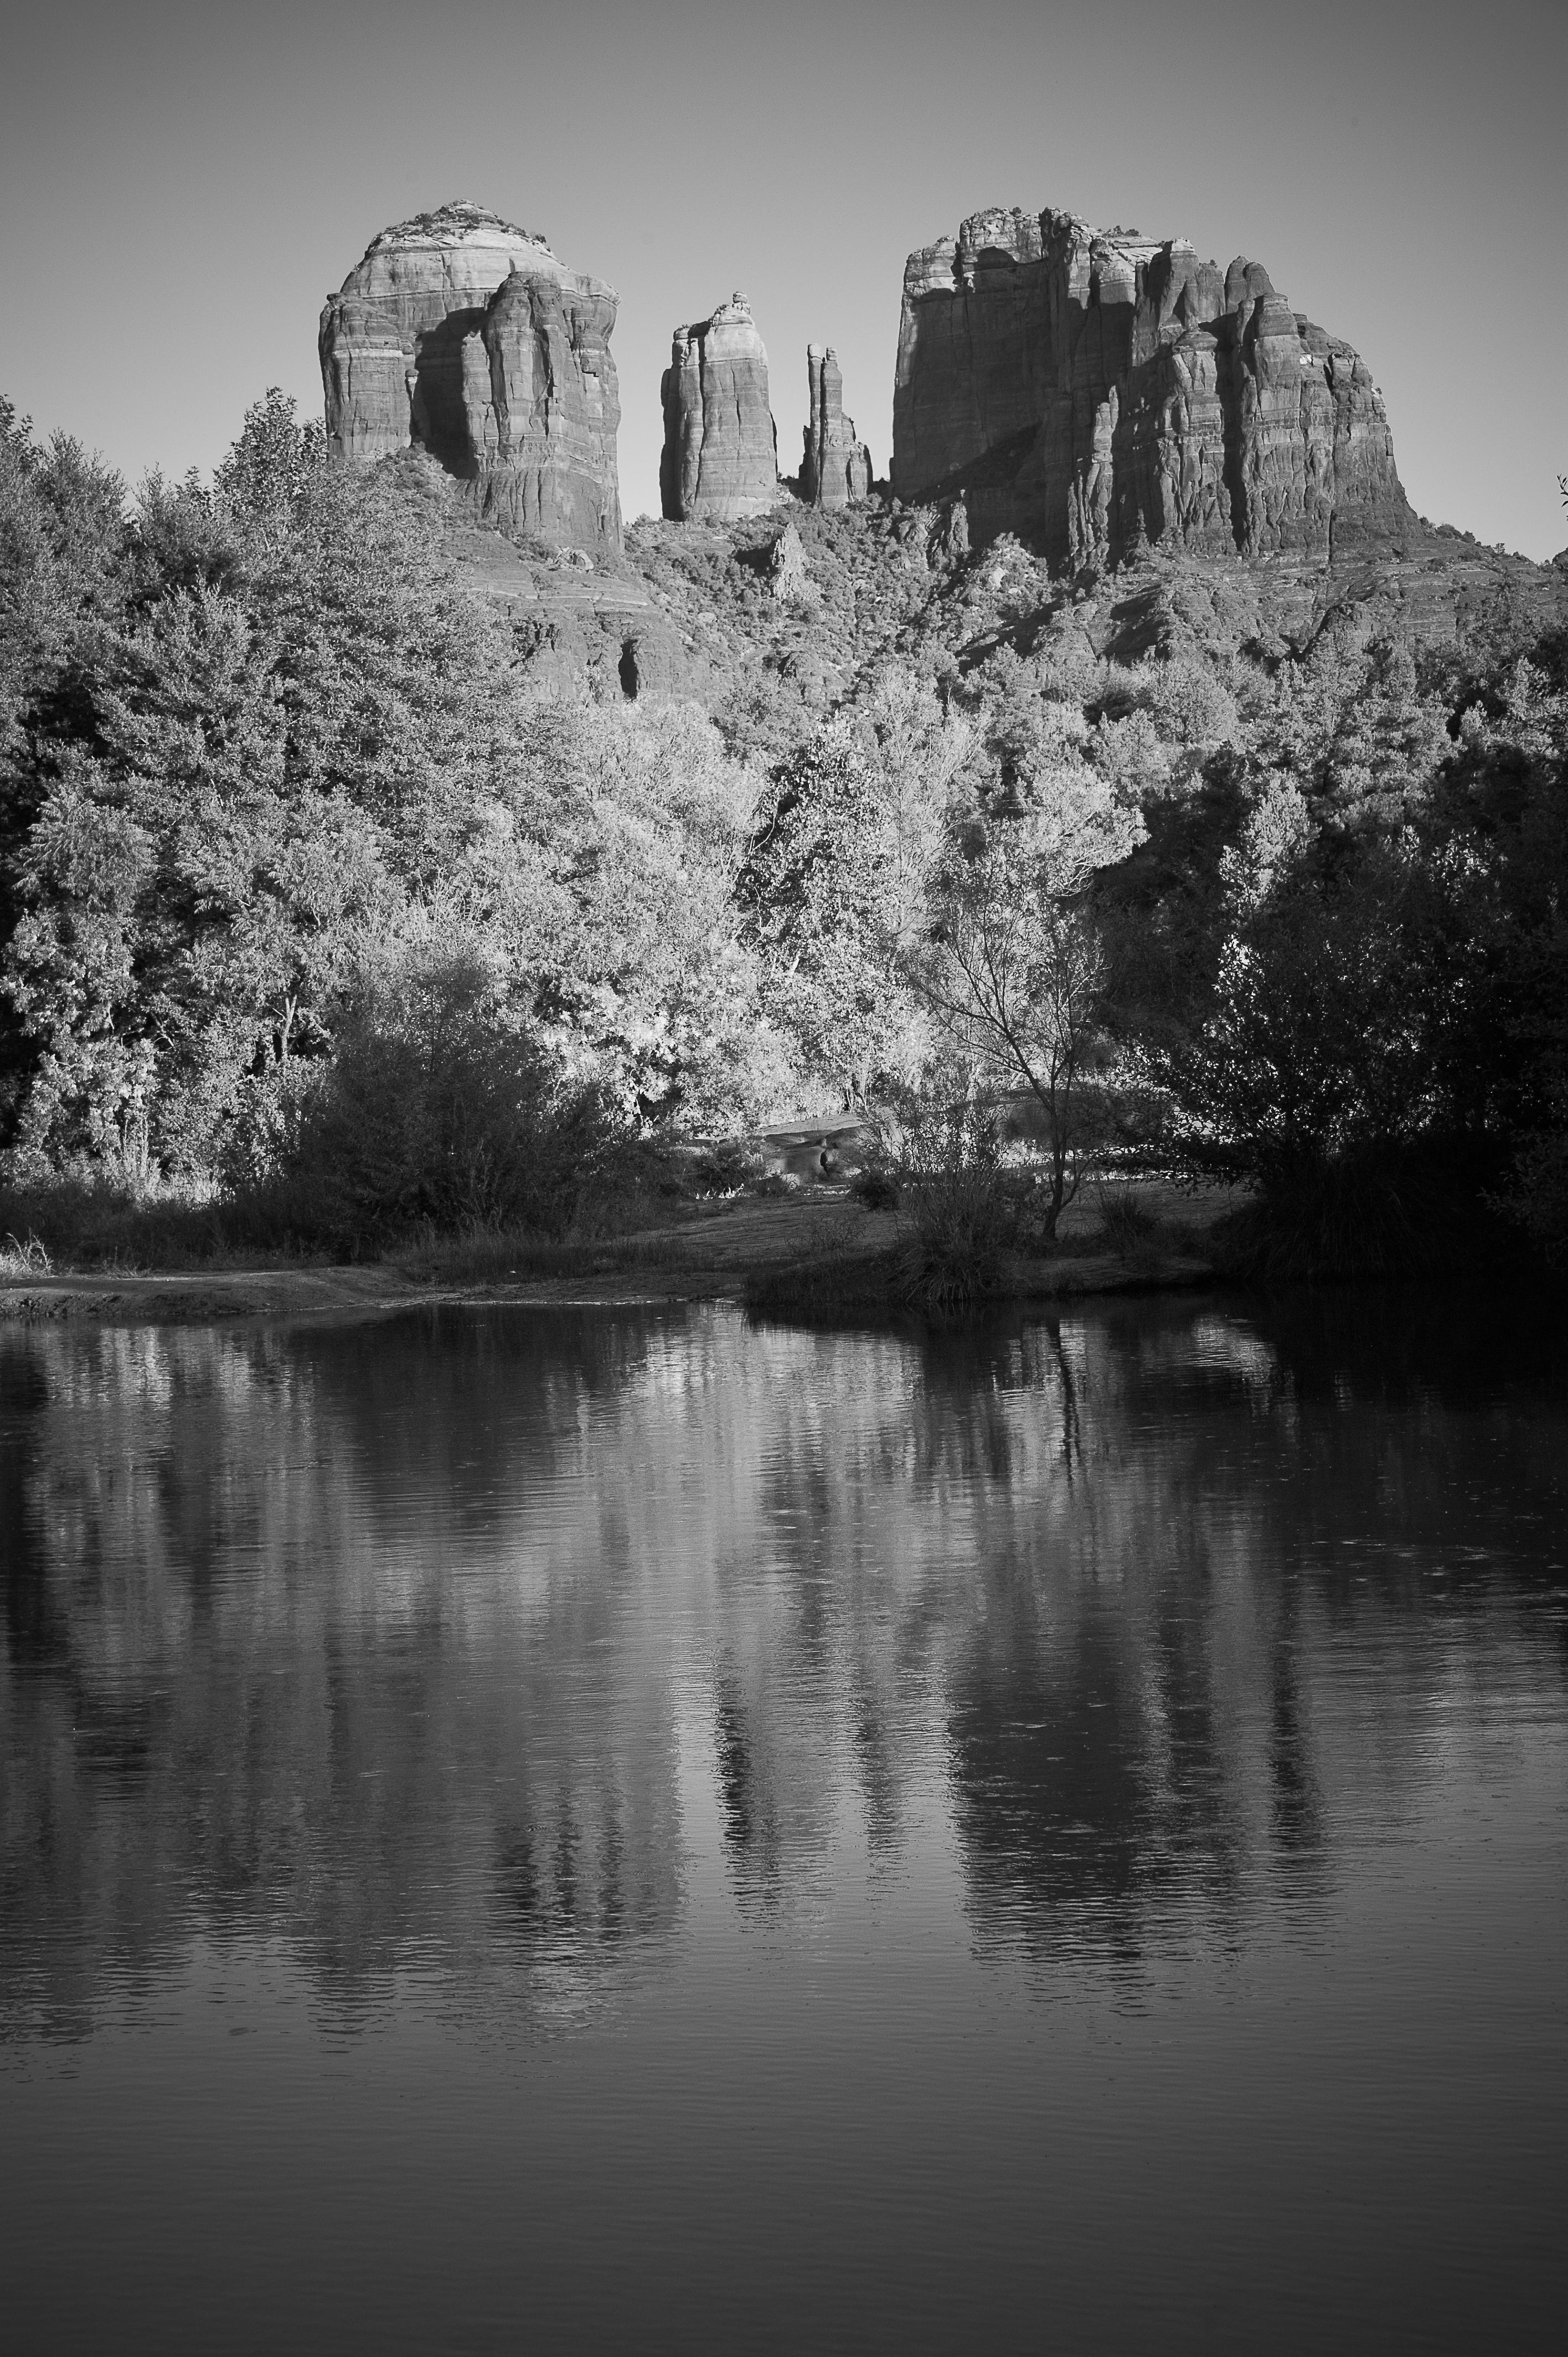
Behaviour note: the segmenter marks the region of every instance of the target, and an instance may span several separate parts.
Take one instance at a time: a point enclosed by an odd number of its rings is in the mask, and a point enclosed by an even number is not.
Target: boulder
[[[455,202],[381,232],[321,314],[319,345],[329,447],[347,459],[374,460],[417,443],[465,484],[478,513],[553,545],[607,554],[621,544],[617,453],[619,394],[609,347],[618,300],[607,285],[566,270],[544,242],[473,204]]]
[[[962,492],[979,537],[1011,529],[1036,542],[1053,562],[1103,565],[1146,545],[1212,554],[1301,552],[1323,559],[1345,544],[1395,543],[1415,527],[1397,474],[1386,411],[1368,368],[1351,349],[1291,309],[1261,265],[1240,257],[1223,274],[1182,239],[1156,241],[1120,228],[1102,233],[1069,214],[992,210],[967,219],[957,238],[911,254],[906,271],[895,393],[892,490],[901,500],[928,502]]]
[[[680,522],[700,517],[726,522],[770,510],[779,499],[776,433],[769,405],[767,353],[744,295],[737,293],[706,320],[674,331],[671,364],[661,382],[665,440],[660,463],[663,517]]]
[[[869,495],[872,475],[869,448],[857,440],[854,420],[843,414],[842,376],[833,350],[814,344],[808,346],[810,418],[805,430],[800,484],[801,498],[809,504],[822,510],[840,510]]]

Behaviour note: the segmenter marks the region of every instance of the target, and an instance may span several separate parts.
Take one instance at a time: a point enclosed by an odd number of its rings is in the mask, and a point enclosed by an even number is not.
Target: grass
[[[1018,1207],[1004,1176],[992,1168],[970,1166],[928,1172],[905,1187],[910,1226],[897,1249],[893,1287],[901,1305],[926,1315],[943,1318],[965,1314],[1003,1290],[1004,1259],[1019,1240]]]
[[[888,1252],[855,1254],[833,1250],[805,1261],[775,1265],[749,1273],[744,1289],[745,1307],[755,1317],[801,1320],[811,1323],[855,1322],[886,1317],[896,1306],[896,1254]]]
[[[152,1268],[171,1271],[232,1265],[242,1257],[254,1265],[258,1246],[234,1233],[231,1216],[213,1200],[178,1189],[139,1197],[121,1189],[61,1178],[35,1188],[0,1189],[0,1232],[9,1231],[0,1255],[0,1275],[10,1277],[55,1274],[62,1270],[112,1271],[127,1274]],[[282,1240],[272,1236],[268,1245],[276,1253]]]
[[[1168,1238],[1166,1223],[1159,1218],[1137,1188],[1125,1182],[1112,1183],[1101,1181],[1095,1188],[1099,1228],[1096,1241],[1110,1251],[1135,1275],[1153,1275],[1160,1267]]]
[[[610,1237],[555,1239],[520,1230],[478,1228],[456,1236],[431,1233],[392,1248],[385,1260],[415,1281],[465,1286],[552,1278],[569,1280],[639,1269],[673,1271],[692,1265],[692,1250],[684,1234],[658,1232]]]
[[[853,1187],[836,1211],[810,1190],[757,1180],[704,1192],[704,1183],[734,1177],[728,1165],[693,1169],[679,1159],[577,1209],[580,1222],[564,1234],[530,1226],[473,1223],[453,1232],[424,1222],[356,1252],[331,1249],[312,1234],[301,1196],[280,1189],[237,1202],[176,1188],[142,1194],[67,1179],[0,1196],[0,1281],[38,1280],[64,1272],[125,1278],[144,1274],[205,1275],[359,1263],[382,1266],[411,1286],[466,1290],[669,1276],[675,1292],[706,1280],[739,1290],[755,1315],[820,1322],[879,1320],[905,1311],[933,1319],[964,1318],[1026,1284],[1020,1261],[1115,1254],[1133,1273],[1156,1281],[1187,1226],[1122,1175],[1094,1183],[1059,1239],[1047,1243],[1040,1236],[1039,1189],[1029,1170],[980,1166],[897,1173],[897,1221],[889,1216],[888,1187]],[[811,1216],[768,1218],[786,1198]]]
[[[12,1278],[60,1273],[166,1274],[379,1259],[435,1281],[482,1282],[509,1275],[570,1275],[594,1273],[602,1265],[677,1264],[682,1254],[677,1239],[652,1239],[643,1232],[703,1219],[718,1205],[639,1187],[591,1205],[592,1229],[561,1240],[537,1232],[475,1227],[443,1233],[424,1222],[399,1239],[366,1241],[359,1250],[333,1244],[317,1223],[309,1190],[285,1183],[236,1198],[180,1187],[134,1193],[121,1187],[63,1178],[24,1189],[0,1189],[0,1276]]]
[[[7,1277],[26,1277],[33,1275],[49,1275],[52,1272],[52,1262],[48,1249],[37,1235],[30,1232],[24,1242],[14,1232],[8,1232],[0,1247],[0,1275]]]

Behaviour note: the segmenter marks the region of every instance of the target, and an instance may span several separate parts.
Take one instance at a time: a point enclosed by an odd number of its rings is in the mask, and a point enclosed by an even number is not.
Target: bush
[[[927,1173],[907,1186],[906,1199],[912,1214],[912,1232],[901,1243],[896,1256],[895,1292],[904,1305],[938,1317],[962,1315],[1002,1290],[1005,1255],[1017,1240],[1017,1203],[1003,1174],[993,1167],[974,1163]]]
[[[181,1185],[138,1190],[113,1178],[65,1176],[26,1186],[0,1188],[0,1233],[8,1239],[0,1254],[0,1270],[8,1277],[49,1273],[54,1267],[178,1267],[208,1263],[232,1249],[238,1221],[209,1198]],[[13,1248],[11,1239],[23,1239],[19,1251]]]
[[[1541,1132],[1526,1140],[1515,1161],[1511,1188],[1496,1199],[1494,1207],[1524,1229],[1543,1253],[1549,1264],[1557,1268],[1568,1267],[1568,1131]],[[1568,1113],[1568,1105],[1559,1105],[1560,1114]]]
[[[738,1139],[725,1139],[703,1149],[693,1157],[690,1168],[690,1180],[697,1194],[728,1196],[756,1186],[763,1174],[763,1157],[756,1145]]]
[[[13,1232],[7,1232],[0,1245],[0,1276],[11,1277],[47,1276],[52,1273],[52,1264],[48,1249],[38,1236],[30,1231],[24,1239]]]
[[[340,1249],[373,1248],[422,1225],[448,1232],[468,1227],[514,1228],[557,1238],[592,1220],[596,1203],[624,1184],[637,1145],[600,1091],[565,1079],[541,1042],[509,1012],[479,961],[460,952],[402,955],[366,983],[339,1032],[336,1055],[300,1103],[295,1135],[280,1159],[305,1228]]]
[[[1222,1265],[1234,1275],[1256,1281],[1376,1279],[1425,1274],[1452,1262],[1456,1232],[1463,1227],[1466,1260],[1479,1242],[1474,1207],[1477,1196],[1473,1175],[1452,1171],[1417,1151],[1341,1157],[1330,1163],[1305,1165],[1294,1173],[1273,1173],[1253,1201],[1219,1225],[1213,1239]]]
[[[883,1168],[874,1166],[862,1170],[851,1180],[849,1193],[869,1211],[895,1211],[901,1200],[898,1181],[892,1172]]]
[[[1146,1256],[1160,1236],[1163,1225],[1135,1188],[1130,1185],[1101,1185],[1095,1189],[1101,1236],[1110,1249],[1123,1260],[1132,1261]]]

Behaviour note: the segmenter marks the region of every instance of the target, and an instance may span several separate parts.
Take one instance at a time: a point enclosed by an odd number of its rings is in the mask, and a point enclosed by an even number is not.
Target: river
[[[1517,1305],[1342,1295],[1265,1302],[1165,1297],[932,1333],[822,1332],[750,1323],[734,1308],[429,1310],[360,1323],[0,1329],[0,2210],[7,2344],[18,2351],[962,2350],[1518,2350],[1558,2345],[1568,2176],[1568,1394],[1557,1335]]]

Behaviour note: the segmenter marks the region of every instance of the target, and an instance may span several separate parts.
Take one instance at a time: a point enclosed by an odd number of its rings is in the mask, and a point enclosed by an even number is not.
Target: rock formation
[[[665,439],[660,466],[662,515],[672,522],[702,517],[727,522],[773,508],[779,497],[775,430],[770,410],[766,351],[744,295],[737,293],[707,320],[675,330],[670,367],[661,382]]]
[[[973,215],[952,239],[911,254],[906,271],[895,392],[892,489],[900,500],[928,501],[964,492],[972,526],[982,538],[1008,528],[1036,541],[1054,562],[1107,562],[1145,544],[1234,554],[1294,551],[1324,557],[1348,544],[1385,543],[1412,528],[1381,397],[1358,354],[1292,309],[1259,264],[1238,259],[1223,274],[1183,240],[1155,241],[1118,229],[1102,234],[1068,214],[1013,210]]]
[[[773,597],[781,604],[797,603],[807,590],[808,576],[803,548],[794,521],[789,521],[772,549],[768,567],[769,587]]]
[[[620,404],[609,347],[618,301],[610,287],[566,270],[543,242],[476,206],[455,202],[381,232],[322,312],[319,342],[329,447],[346,458],[376,459],[417,442],[467,484],[478,512],[551,544],[600,553],[620,545],[616,446]]]
[[[869,495],[872,475],[869,449],[856,439],[854,421],[843,413],[842,376],[833,350],[813,344],[807,347],[811,416],[805,430],[800,484],[801,498],[809,504],[823,510],[838,510]]]

